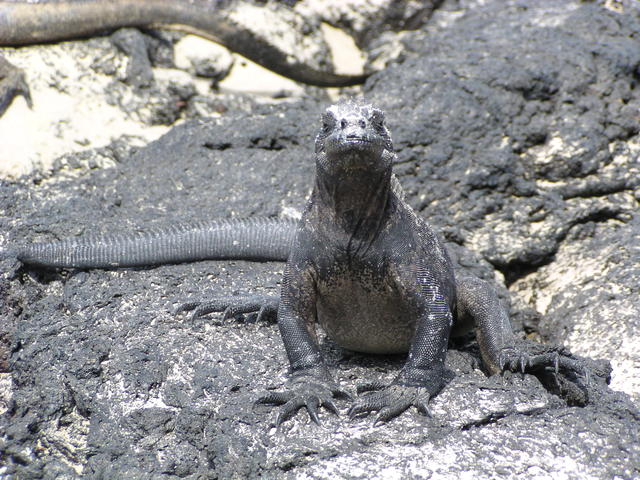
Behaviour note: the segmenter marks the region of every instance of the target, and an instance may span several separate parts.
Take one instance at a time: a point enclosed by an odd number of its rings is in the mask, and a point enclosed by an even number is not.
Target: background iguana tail
[[[242,2],[206,0],[190,1],[160,0],[115,0],[107,2],[96,0],[59,0],[34,3],[26,2],[0,1],[0,46],[26,45],[84,37],[107,32],[123,27],[168,28],[198,35],[212,40],[281,75],[303,83],[325,87],[347,86],[363,83],[367,75],[342,75],[333,72],[330,64],[325,60],[330,56],[319,29],[312,26],[301,16],[286,6],[276,3],[260,6]],[[253,29],[240,19],[254,12],[268,19],[271,30],[281,29],[281,36],[290,40],[277,46],[259,29]],[[315,45],[323,49],[315,55],[302,55],[304,45],[309,48]],[[314,36],[313,41],[306,42],[305,36]]]

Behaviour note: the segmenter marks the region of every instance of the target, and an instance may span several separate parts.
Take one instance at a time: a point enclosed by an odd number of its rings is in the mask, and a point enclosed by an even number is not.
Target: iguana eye
[[[385,119],[384,118],[384,114],[381,110],[377,109],[373,109],[372,114],[371,112],[370,120],[374,126],[378,127],[382,127],[384,124]]]
[[[329,133],[333,128],[335,124],[335,119],[333,115],[326,113],[322,115],[322,131],[325,133]]]

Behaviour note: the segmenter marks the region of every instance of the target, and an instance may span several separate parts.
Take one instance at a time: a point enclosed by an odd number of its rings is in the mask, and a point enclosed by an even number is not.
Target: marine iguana
[[[265,219],[205,222],[192,228],[175,227],[139,234],[74,239],[26,246],[10,252],[23,262],[45,266],[76,267],[141,265],[209,258],[287,259],[280,297],[223,298],[204,303],[192,302],[178,310],[195,310],[197,315],[221,310],[226,314],[277,311],[277,321],[290,363],[291,378],[286,391],[267,393],[258,402],[283,405],[275,423],[280,424],[304,405],[314,422],[319,422],[319,406],[338,413],[333,397],[350,396],[334,381],[322,358],[314,326],[318,322],[334,342],[347,349],[371,353],[408,353],[406,363],[390,386],[366,385],[348,411],[351,417],[377,412],[376,421],[385,422],[413,406],[427,415],[429,400],[443,388],[448,377],[444,364],[450,334],[458,335],[475,328],[482,360],[489,374],[522,370],[543,377],[551,371],[578,383],[578,376],[589,374],[582,362],[561,347],[541,345],[515,338],[508,317],[491,285],[481,280],[456,273],[445,248],[427,222],[416,214],[404,200],[401,189],[391,170],[395,155],[382,110],[350,100],[328,108],[322,117],[322,127],[316,138],[316,174],[314,188],[300,222]]]
[[[363,83],[367,75],[340,75],[323,69],[326,65],[313,65],[295,52],[286,52],[279,46],[268,42],[265,37],[238,21],[243,12],[238,8],[252,5],[248,2],[204,0],[188,1],[160,0],[118,0],[106,2],[95,0],[67,0],[57,1],[41,0],[37,2],[0,1],[0,46],[16,46],[64,40],[104,33],[123,27],[167,28],[195,34],[214,41],[279,74],[299,82],[317,86],[330,87],[348,86]],[[0,56],[0,115],[16,95],[22,94],[30,102],[29,91],[21,71]],[[303,36],[314,30],[292,11],[285,6],[275,3],[270,6],[272,10],[270,22],[278,22],[292,35],[296,34],[291,24],[302,23],[296,26],[305,33],[294,40],[298,46],[303,42]]]

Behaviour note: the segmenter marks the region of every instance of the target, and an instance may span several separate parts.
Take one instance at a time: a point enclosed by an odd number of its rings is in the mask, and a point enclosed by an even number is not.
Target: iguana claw
[[[521,373],[529,372],[534,374],[538,371],[552,369],[556,377],[562,372],[569,372],[577,376],[582,376],[588,385],[590,378],[589,371],[582,362],[572,356],[569,351],[561,347],[548,347],[531,343],[531,349],[536,353],[530,353],[526,351],[526,343],[522,348],[512,347],[503,348],[498,358],[498,365],[501,370],[517,371],[519,366]],[[541,353],[535,352],[538,349]]]

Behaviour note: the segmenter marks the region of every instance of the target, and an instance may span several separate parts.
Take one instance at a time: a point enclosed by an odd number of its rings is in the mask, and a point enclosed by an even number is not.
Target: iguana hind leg
[[[495,291],[488,283],[474,277],[458,277],[457,281],[457,306],[458,320],[463,324],[473,322],[483,362],[488,372],[492,374],[508,371],[518,371],[535,374],[547,388],[557,394],[567,390],[567,381],[579,385],[581,376],[585,382],[589,383],[589,371],[584,362],[574,356],[565,348],[561,346],[539,344],[535,342],[517,338],[514,334],[506,311],[501,304]],[[576,397],[575,391],[569,396]]]

